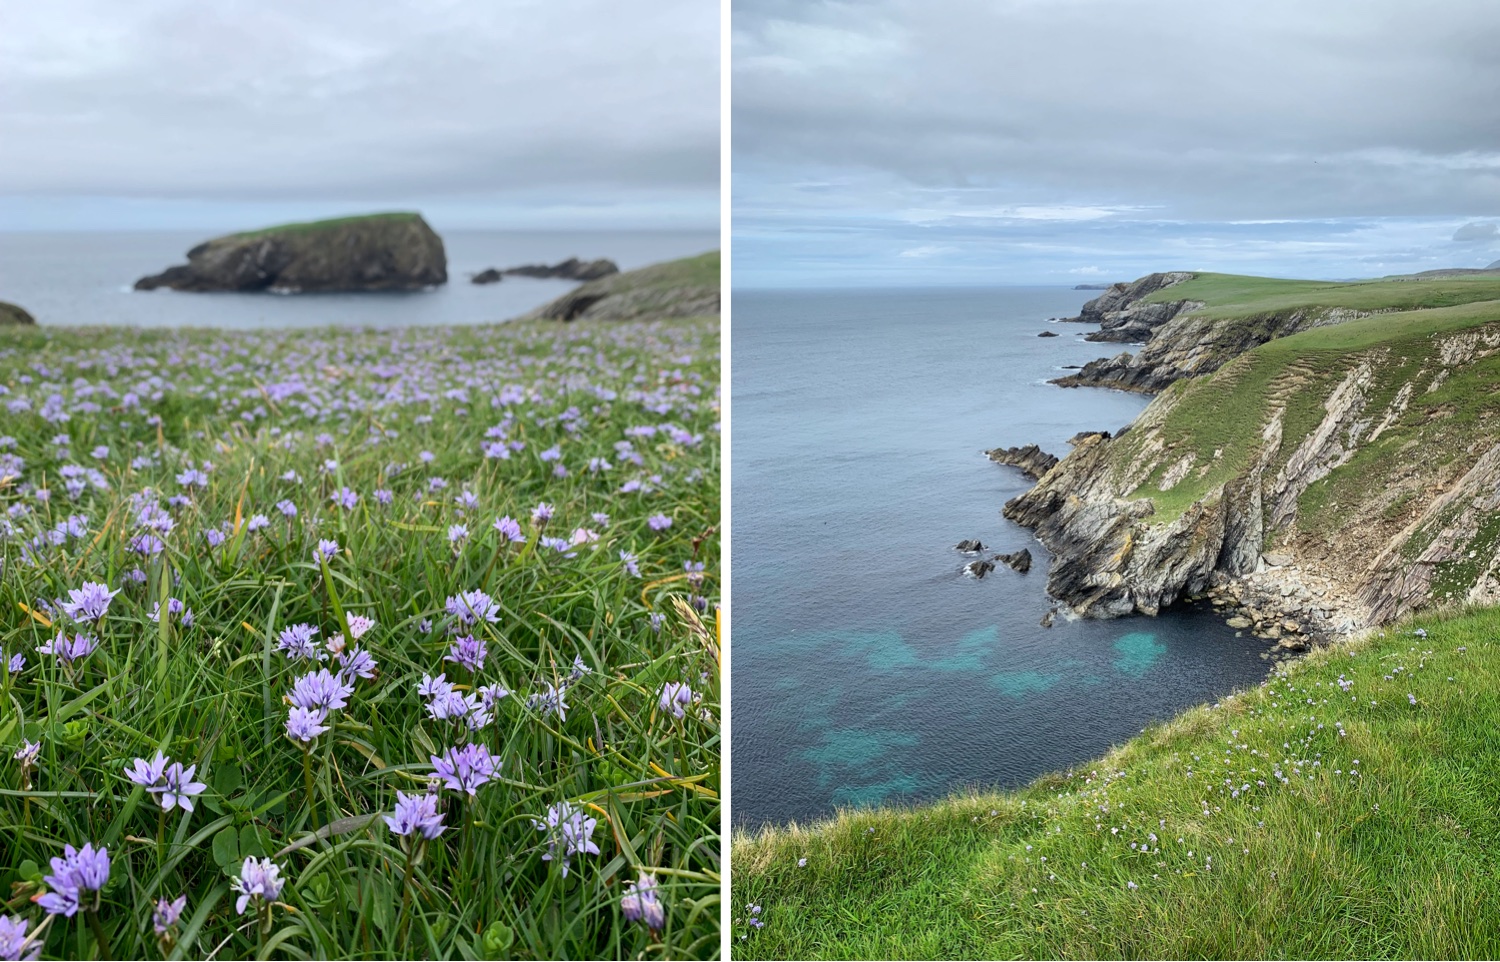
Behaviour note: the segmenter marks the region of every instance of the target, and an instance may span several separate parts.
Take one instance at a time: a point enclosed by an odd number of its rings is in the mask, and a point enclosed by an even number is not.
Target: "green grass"
[[[1262,686],[1152,728],[1099,760],[1011,792],[966,795],[926,807],[845,812],[831,822],[736,837],[733,848],[734,955],[738,958],[1493,958],[1500,950],[1500,848],[1493,843],[1500,828],[1500,651],[1500,611],[1476,611],[1446,618],[1426,618],[1320,652],[1284,667]]]
[[[638,288],[719,287],[721,272],[719,251],[712,251],[700,255],[652,265],[601,279],[599,283],[608,285],[611,290],[621,291]]]
[[[1500,299],[1500,276],[1462,276],[1408,280],[1396,278],[1346,282],[1314,281],[1206,273],[1195,273],[1191,280],[1157,291],[1143,299],[1147,303],[1183,300],[1203,301],[1206,306],[1198,313],[1208,317],[1229,317],[1308,308],[1346,308],[1360,311],[1425,309]]]
[[[298,222],[279,225],[233,234],[233,238],[251,238],[272,233],[305,233],[341,227],[366,222],[415,222],[421,220],[421,215],[416,212],[384,212],[364,215],[357,215],[306,222]]]
[[[27,664],[0,677],[0,914],[41,929],[45,959],[104,955],[89,920],[98,922],[115,958],[694,958],[718,954],[720,760],[716,604],[719,575],[718,337],[716,320],[602,325],[521,324],[455,329],[300,331],[150,331],[33,329],[0,332],[0,649]],[[377,623],[359,642],[380,663],[377,677],[362,680],[308,751],[284,734],[291,680],[312,668],[277,651],[278,633],[299,622],[350,638],[354,613]],[[447,828],[413,864],[405,840],[385,827],[398,792],[427,792],[435,755],[464,742],[488,746],[500,769],[474,796],[439,791]],[[50,917],[34,902],[64,845],[106,845],[113,865],[96,913]],[[166,812],[123,772],[158,750],[196,769],[206,788],[192,813]],[[509,691],[479,730],[428,717],[417,684],[441,671],[465,693],[496,682]],[[500,614],[469,629],[489,647],[485,665],[473,672],[444,660],[456,627],[446,599],[476,589],[494,596]],[[248,856],[274,858],[287,882],[265,928],[236,911],[232,882]],[[566,877],[534,821],[564,800],[593,818],[596,853],[575,854]],[[101,624],[73,624],[55,602],[89,581],[121,588]],[[623,917],[621,899],[643,872],[655,876],[666,917],[658,932]],[[60,627],[96,636],[98,650],[69,666],[38,650]],[[137,553],[142,506],[156,498],[174,521],[159,554]],[[185,894],[188,904],[168,943],[152,932],[153,904]],[[687,683],[697,698],[678,719],[658,703],[666,683]],[[156,603],[179,598],[196,617],[150,620]],[[502,514],[518,519],[526,543],[509,543],[491,525]],[[567,683],[565,717],[532,699]],[[13,755],[25,742],[39,745],[36,767],[25,771]],[[352,509],[332,501],[345,486],[359,495]],[[326,564],[314,552],[324,538],[339,546]],[[81,534],[48,538],[74,515]],[[550,522],[532,519],[539,501],[555,506]],[[619,552],[637,556],[640,576],[630,574]],[[289,520],[275,506],[285,499],[299,509]],[[453,543],[449,527],[464,524],[469,537]]]

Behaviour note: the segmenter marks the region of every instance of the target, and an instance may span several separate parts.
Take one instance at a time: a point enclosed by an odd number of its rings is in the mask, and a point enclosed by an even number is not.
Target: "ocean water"
[[[135,292],[131,287],[138,278],[186,261],[186,251],[214,234],[201,232],[142,232],[0,233],[0,299],[18,304],[46,325],[126,325],[133,326],[266,328],[474,324],[506,320],[528,312],[578,285],[571,281],[509,277],[494,285],[472,285],[468,277],[488,267],[508,268],[526,263],[555,263],[571,256],[610,258],[626,270],[719,248],[719,234],[710,231],[568,232],[441,231],[448,260],[449,283],[432,290],[408,293],[314,294]]]
[[[1031,484],[1017,470],[988,462],[983,450],[1034,442],[1057,455],[1080,429],[1118,430],[1144,408],[1146,398],[1118,392],[1058,388],[1044,383],[1061,369],[1120,349],[1080,340],[1089,327],[1046,320],[1074,314],[1091,293],[1054,288],[1004,288],[984,290],[735,292],[733,339],[733,483],[732,808],[736,826],[817,819],[839,807],[932,800],[967,786],[1013,786],[1087,761],[1151,723],[1265,678],[1264,643],[1235,633],[1201,607],[1114,621],[1064,621],[1045,629],[1047,553],[1027,531],[1001,518],[1001,505]],[[1030,547],[1035,565],[1025,576],[1001,567],[981,581],[964,576],[955,543],[973,537],[1002,552]]]

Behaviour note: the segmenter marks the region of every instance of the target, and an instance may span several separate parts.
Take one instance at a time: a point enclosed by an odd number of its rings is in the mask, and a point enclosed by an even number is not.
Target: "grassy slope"
[[[1242,471],[1255,454],[1271,402],[1287,403],[1283,446],[1274,466],[1279,468],[1306,434],[1324,417],[1323,402],[1361,355],[1377,359],[1379,385],[1366,411],[1378,418],[1402,384],[1428,364],[1428,375],[1437,371],[1435,336],[1500,322],[1500,299],[1373,316],[1270,341],[1209,375],[1175,384],[1162,396],[1173,406],[1162,420],[1161,435],[1177,454],[1196,451],[1199,465],[1213,462],[1212,470],[1201,476],[1194,472],[1166,493],[1159,489],[1164,463],[1133,494],[1156,499],[1155,524],[1169,521],[1207,492]],[[1455,434],[1472,431],[1474,424],[1498,414],[1493,389],[1500,381],[1500,370],[1487,358],[1453,372],[1434,392],[1421,395],[1377,446],[1367,447],[1351,462],[1308,490],[1305,503],[1316,516],[1329,486],[1352,481],[1362,487],[1400,467],[1391,460],[1416,439],[1427,455],[1450,459],[1460,453]],[[1133,447],[1145,442],[1142,435],[1122,446],[1121,464],[1130,460]],[[1430,414],[1436,409],[1447,413],[1435,420]]]
[[[1275,957],[1310,958],[1495,957],[1500,951],[1500,917],[1492,909],[1500,890],[1500,802],[1493,787],[1500,775],[1500,612],[1481,611],[1448,620],[1423,620],[1292,663],[1260,687],[1159,725],[1076,773],[1045,778],[1018,792],[962,796],[926,808],[845,813],[832,823],[738,838],[733,848],[735,955],[742,958]],[[761,931],[745,927],[749,904],[763,905]]]
[[[622,273],[606,280],[613,280],[616,289],[621,291],[638,287],[668,288],[698,286],[717,287],[720,283],[720,251],[712,251],[703,254],[662,263]]]
[[[1347,282],[1310,281],[1197,272],[1192,280],[1160,290],[1142,300],[1149,302],[1163,302],[1187,299],[1205,302],[1204,316],[1229,317],[1308,307],[1341,307],[1359,310],[1411,310],[1454,305],[1476,301],[1500,299],[1500,276],[1464,276],[1410,280],[1394,278]]]

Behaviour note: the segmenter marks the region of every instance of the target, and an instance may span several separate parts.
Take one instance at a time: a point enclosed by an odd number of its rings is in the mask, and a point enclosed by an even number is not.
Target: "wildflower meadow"
[[[0,334],[0,784],[0,958],[684,958],[716,956],[719,944],[719,346],[716,319],[640,323],[307,331],[27,330]]]

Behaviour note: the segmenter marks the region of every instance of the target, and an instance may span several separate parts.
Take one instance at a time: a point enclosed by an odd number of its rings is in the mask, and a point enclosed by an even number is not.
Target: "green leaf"
[[[212,843],[212,852],[215,862],[226,870],[233,869],[235,875],[242,862],[239,852],[239,834],[232,825],[219,831],[214,837]]]

